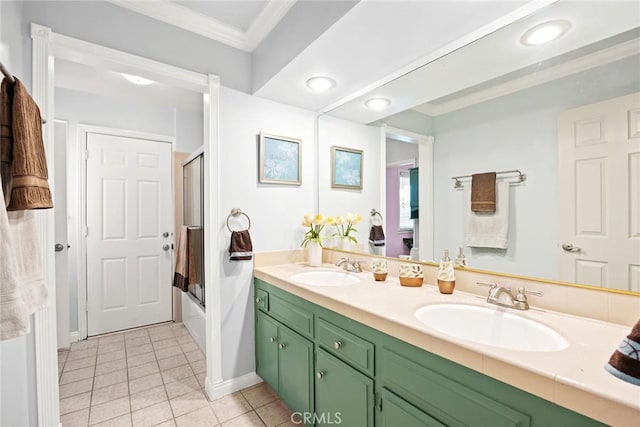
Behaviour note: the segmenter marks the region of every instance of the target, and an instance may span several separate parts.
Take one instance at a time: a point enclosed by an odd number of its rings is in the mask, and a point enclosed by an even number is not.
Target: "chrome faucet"
[[[341,258],[337,261],[336,266],[341,267],[346,271],[358,273],[362,272],[362,269],[360,265],[361,261],[355,260],[353,260],[349,258]]]
[[[485,286],[490,287],[489,294],[486,301],[489,303],[503,307],[516,309],[519,310],[528,310],[530,307],[527,300],[527,294],[542,296],[542,292],[527,290],[523,287],[518,288],[518,293],[514,298],[510,287],[503,287],[498,285],[494,282],[491,283],[477,282],[477,286]]]

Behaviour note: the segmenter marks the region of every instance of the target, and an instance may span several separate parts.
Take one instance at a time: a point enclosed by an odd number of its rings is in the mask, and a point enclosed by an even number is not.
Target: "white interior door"
[[[559,204],[560,208],[559,241],[559,263],[561,280],[604,287],[640,292],[640,92],[566,111],[560,114],[558,123],[559,139]]]
[[[88,336],[171,320],[172,315],[171,262],[172,195],[171,184],[171,147],[169,143],[94,133],[88,133],[87,138],[87,286]]]

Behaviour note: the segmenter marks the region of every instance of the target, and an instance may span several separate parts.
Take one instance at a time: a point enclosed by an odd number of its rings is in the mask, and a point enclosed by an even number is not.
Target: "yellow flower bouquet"
[[[356,237],[351,234],[359,231],[354,227],[362,221],[361,215],[357,214],[347,213],[345,217],[338,215],[333,222],[334,227],[335,225],[336,233],[332,236],[342,239],[346,239],[356,244],[358,243]]]

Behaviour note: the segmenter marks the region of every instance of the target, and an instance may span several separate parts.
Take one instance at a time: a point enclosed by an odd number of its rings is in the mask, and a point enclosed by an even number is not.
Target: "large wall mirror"
[[[341,209],[366,215],[361,228],[369,228],[368,214],[373,207],[384,213],[387,244],[383,250],[368,247],[365,233],[361,233],[361,244],[353,250],[437,262],[446,248],[454,258],[462,247],[470,268],[640,293],[640,3],[623,1],[579,2],[558,1],[327,112],[327,121],[340,118],[367,124],[379,132],[377,152],[374,144],[364,151],[364,189],[340,195]],[[478,214],[470,214],[471,174],[497,171],[496,191],[501,218],[492,218],[495,235],[488,236],[488,247],[468,245]],[[420,188],[420,216],[411,230],[404,219],[400,225],[402,184],[416,167]],[[335,197],[329,189],[319,189],[320,211],[335,207]],[[385,98],[392,102],[386,110],[376,112],[366,108],[365,102],[373,97]],[[420,149],[415,133],[433,137],[431,151]],[[320,163],[324,145],[329,143],[323,136],[323,117],[320,121]],[[405,139],[396,128],[407,128],[409,137]],[[544,38],[555,35],[559,37],[545,43]]]

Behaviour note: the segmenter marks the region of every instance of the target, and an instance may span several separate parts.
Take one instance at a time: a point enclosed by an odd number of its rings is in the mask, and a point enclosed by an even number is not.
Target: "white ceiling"
[[[522,6],[525,0],[510,1],[361,1],[314,41],[270,80],[256,91],[255,95],[311,110],[318,111],[370,85],[377,86],[377,82],[399,69],[427,55]],[[326,75],[338,82],[335,88],[322,94],[311,94],[305,84],[306,80],[313,75]]]
[[[166,23],[242,50],[251,51],[257,47],[260,43],[280,21],[294,4],[297,0],[272,0],[250,1],[241,0],[229,1],[212,0],[208,1],[132,0],[106,0],[111,3]]]
[[[268,3],[266,0],[255,1],[245,0],[241,1],[217,0],[173,0],[180,5],[236,28],[246,32],[258,16]]]
[[[411,108],[431,116],[447,111],[440,106],[433,106],[430,102],[446,96],[527,67],[536,66],[549,59],[638,27],[640,12],[640,2],[578,2],[560,1],[528,17],[522,19],[452,53],[384,85],[374,89],[331,111],[331,115],[363,123],[370,123]],[[551,44],[538,47],[524,47],[519,41],[522,34],[534,25],[554,19],[567,19],[573,26],[565,36]],[[539,69],[535,75],[535,79],[556,78],[590,67],[637,53],[640,47],[637,39],[616,50],[610,49],[602,54],[595,54],[586,61],[575,60],[562,69],[556,67],[546,77]],[[372,96],[386,97],[392,100],[391,107],[379,113],[366,108],[363,103]],[[505,90],[517,89],[518,85],[503,85],[500,92],[494,91],[494,95],[506,94]],[[465,105],[454,101],[445,108],[459,108]],[[535,83],[526,75],[519,85]],[[477,97],[476,102],[482,101],[484,97]],[[465,101],[473,101],[473,95]]]
[[[123,100],[129,100],[164,106],[197,111],[202,111],[203,105],[202,93],[196,92],[157,82],[147,86],[142,86],[133,84],[124,79],[120,73],[64,60],[56,59],[55,68],[55,86],[67,89],[95,94]]]

